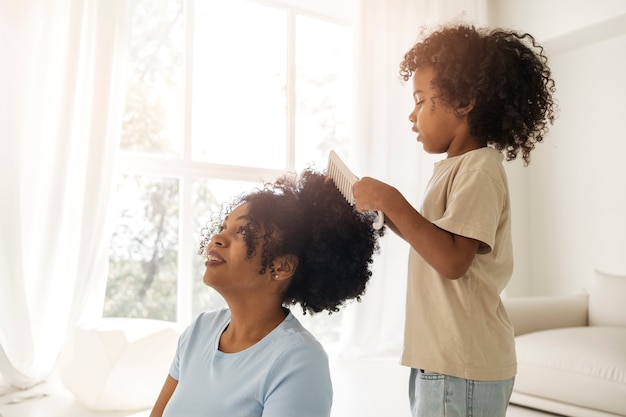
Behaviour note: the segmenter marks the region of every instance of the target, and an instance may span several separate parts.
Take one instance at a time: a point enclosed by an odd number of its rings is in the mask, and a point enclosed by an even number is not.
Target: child
[[[364,178],[353,186],[357,210],[383,210],[389,227],[411,245],[408,281],[403,365],[411,367],[410,400],[413,416],[505,416],[516,372],[516,362],[513,327],[499,297],[513,271],[509,194],[502,153],[511,161],[520,154],[526,166],[530,161],[530,153],[543,138],[554,119],[554,83],[542,49],[530,35],[501,30],[478,30],[471,26],[459,25],[442,28],[416,44],[406,53],[400,65],[400,73],[406,82],[412,77],[415,106],[409,117],[418,140],[429,153],[447,153],[447,158],[436,164],[419,212],[393,187],[371,178]]]
[[[301,176],[285,176],[262,189],[253,191],[232,202],[205,231],[199,252],[206,257],[204,282],[223,296],[229,308],[200,314],[182,335],[166,381],[151,413],[150,417],[233,416],[291,416],[326,417],[330,415],[332,392],[328,360],[323,348],[286,307],[297,303],[311,314],[323,311],[336,312],[347,300],[360,298],[371,275],[369,268],[382,231],[373,230],[371,214],[359,213],[349,205],[331,181],[327,181],[325,175],[306,169]]]

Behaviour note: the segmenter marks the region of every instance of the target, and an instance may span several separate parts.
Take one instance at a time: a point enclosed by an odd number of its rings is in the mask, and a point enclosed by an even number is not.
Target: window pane
[[[115,229],[110,244],[110,265],[103,316],[137,317],[176,321],[176,290],[178,243],[178,215],[179,185],[177,179],[128,176],[123,176],[118,183],[116,197],[117,216]]]
[[[260,183],[210,179],[233,172],[202,164],[208,162],[243,167],[249,175],[235,175],[239,179],[257,177],[254,168],[288,169],[287,161],[295,161],[297,171],[314,162],[316,168],[325,168],[329,149],[335,149],[345,158],[349,157],[352,50],[351,29],[299,14],[304,6],[297,0],[282,3],[278,9],[265,2],[238,0],[135,0],[132,7],[133,15],[127,94],[120,150],[137,154],[122,160],[122,173],[141,176],[125,176],[119,182],[117,196],[117,225],[111,241],[110,268],[104,316],[148,317],[167,320],[188,319],[190,314],[225,306],[222,297],[203,283],[204,258],[196,253],[201,230],[223,203],[240,193],[258,187]],[[327,347],[338,341],[341,313],[301,317],[301,308],[297,305],[291,310]],[[191,135],[183,146],[183,120],[191,120]],[[175,161],[153,158],[153,154],[183,159]],[[179,220],[187,235],[179,238]],[[179,210],[193,217],[179,219]],[[185,29],[183,24],[192,21],[193,30]],[[180,201],[179,190],[184,190],[185,201]],[[184,62],[192,63],[192,68],[185,68]],[[193,11],[188,20],[183,14]],[[191,148],[191,156],[182,150]],[[190,178],[194,174],[204,178]]]
[[[193,205],[194,235],[194,248],[199,248],[200,233],[214,217],[219,214],[223,204],[229,202],[233,197],[260,187],[262,183],[222,180],[206,180],[198,179],[193,182],[192,190],[194,201]],[[193,317],[200,312],[219,308],[226,305],[222,297],[214,290],[203,283],[203,277],[205,270],[205,257],[199,254],[193,257]]]
[[[131,29],[131,40],[127,80],[127,91],[121,143],[121,149],[127,151],[155,153],[176,156],[181,154],[182,144],[182,104],[183,48],[184,40],[182,6],[182,0],[139,0],[133,9],[133,17]]]
[[[287,33],[286,15],[284,11],[245,1],[230,0],[226,1],[195,1],[195,10],[193,74],[193,114],[192,118],[193,156],[195,160],[234,165],[282,169],[286,167],[286,93]]]
[[[352,81],[352,36],[349,28],[320,20],[297,15],[296,24],[296,95],[297,99],[296,128],[296,168],[301,169],[313,162],[318,169],[326,168],[328,154],[331,149],[335,149],[344,158],[348,158],[351,119]]]

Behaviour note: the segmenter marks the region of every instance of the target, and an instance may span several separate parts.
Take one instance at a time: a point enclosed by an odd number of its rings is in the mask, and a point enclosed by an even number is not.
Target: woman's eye
[[[247,235],[248,231],[246,227],[240,227],[237,231],[237,233],[243,235]]]
[[[421,106],[423,105],[424,101],[425,100],[420,100],[422,101],[418,101],[416,102],[416,106],[422,107]]]

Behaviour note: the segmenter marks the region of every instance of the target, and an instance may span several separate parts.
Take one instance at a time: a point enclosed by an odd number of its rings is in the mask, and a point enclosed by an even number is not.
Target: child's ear
[[[467,116],[475,106],[475,98],[472,98],[467,101],[461,102],[455,107],[455,112],[458,116],[463,117]]]
[[[274,267],[274,275],[273,279],[279,281],[288,279],[292,277],[295,272],[298,265],[298,256],[291,254],[282,256],[276,258],[273,263]]]

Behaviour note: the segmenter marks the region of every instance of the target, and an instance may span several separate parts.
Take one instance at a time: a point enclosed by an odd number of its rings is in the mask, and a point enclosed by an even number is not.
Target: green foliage
[[[128,79],[121,142],[121,148],[127,151],[140,151],[154,153],[168,153],[172,151],[171,140],[166,125],[168,104],[167,99],[177,88],[183,66],[182,40],[180,38],[182,31],[182,2],[178,0],[142,0],[135,3],[133,11],[134,17],[131,28],[131,42],[129,54],[130,72]]]
[[[118,193],[133,197],[123,201],[124,205],[119,212],[117,226],[112,236],[110,250],[109,274],[104,312],[104,316],[141,317],[176,321],[176,304],[178,240],[178,181],[173,179],[166,180],[147,177],[124,177],[118,188]]]
[[[111,261],[104,310],[104,316],[143,318],[151,318],[172,321],[176,321],[176,281],[160,275],[152,282],[143,299],[138,296],[141,288],[145,286],[145,276],[141,263],[124,260]]]

